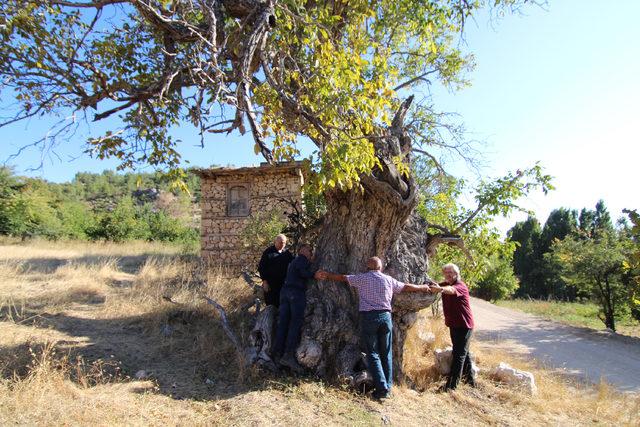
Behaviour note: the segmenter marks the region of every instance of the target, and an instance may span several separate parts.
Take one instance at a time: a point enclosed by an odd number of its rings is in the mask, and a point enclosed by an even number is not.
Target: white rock
[[[432,344],[435,342],[435,336],[432,332],[428,331],[420,330],[417,334],[418,339],[422,342],[427,345]]]
[[[434,352],[436,362],[436,366],[441,375],[445,376],[449,374],[451,369],[452,359],[452,348],[453,347],[449,346],[444,349],[436,349]],[[476,378],[480,370],[473,359],[472,360],[472,370]]]
[[[523,389],[531,395],[535,395],[537,392],[537,388],[533,374],[529,372],[516,369],[504,362],[502,362],[490,373],[493,377],[506,384],[518,387]]]
[[[449,375],[452,361],[452,348],[450,346],[444,349],[437,349],[434,351],[436,366],[441,375]]]

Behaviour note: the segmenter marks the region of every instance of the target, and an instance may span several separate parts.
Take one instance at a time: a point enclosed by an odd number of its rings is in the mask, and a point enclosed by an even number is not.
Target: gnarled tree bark
[[[363,191],[331,191],[326,194],[327,212],[317,245],[318,264],[322,269],[342,273],[364,272],[367,258],[379,255],[399,280],[423,283],[428,264],[426,258],[426,231],[416,219],[407,222],[417,203],[415,183],[411,177],[400,174],[391,158],[402,154],[408,162],[411,143],[405,132],[403,120],[412,98],[402,104],[385,136],[373,140],[382,168],[361,179]],[[318,282],[311,285],[307,293],[307,309],[301,343],[297,352],[299,363],[326,377],[352,377],[364,368],[360,346],[358,300],[355,291],[344,283]],[[430,305],[434,297],[422,294],[399,294],[394,301],[394,350],[396,378],[401,376],[402,351],[407,330],[415,321],[415,312]],[[407,238],[402,241],[401,230]],[[410,249],[419,253],[405,253]]]
[[[426,232],[428,223],[414,211],[405,224],[398,238],[387,252],[387,273],[399,280],[405,282],[421,284],[426,282],[430,254],[428,249],[433,237]],[[406,294],[401,293],[394,298],[392,318],[393,322],[393,365],[394,379],[400,381],[404,378],[403,371],[403,355],[404,345],[408,330],[414,325],[418,318],[417,312],[430,306],[435,300],[435,295],[427,294]]]

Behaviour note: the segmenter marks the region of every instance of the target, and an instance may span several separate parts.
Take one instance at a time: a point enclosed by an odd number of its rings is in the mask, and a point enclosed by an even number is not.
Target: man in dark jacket
[[[294,258],[290,251],[286,247],[287,239],[284,234],[279,234],[275,239],[274,244],[265,250],[263,253],[258,266],[258,271],[262,280],[262,284],[265,296],[265,304],[279,307],[280,301],[280,294],[286,275],[288,266]]]
[[[295,357],[295,352],[298,346],[304,319],[304,313],[306,306],[306,290],[308,280],[314,277],[319,277],[312,267],[313,253],[312,247],[307,244],[302,244],[298,252],[298,256],[289,264],[285,282],[281,291],[279,313],[276,336],[273,349],[273,358],[281,365],[289,368],[297,373],[301,373],[303,369],[298,363]]]

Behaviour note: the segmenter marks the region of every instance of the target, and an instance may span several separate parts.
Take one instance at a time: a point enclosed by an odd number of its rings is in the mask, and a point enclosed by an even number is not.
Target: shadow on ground
[[[0,321],[14,323],[39,329],[52,329],[66,334],[69,338],[55,343],[58,356],[67,355],[69,360],[76,360],[79,356],[89,365],[97,363],[110,369],[117,365],[120,373],[107,372],[105,376],[122,381],[133,381],[138,371],[145,371],[145,379],[152,379],[158,386],[154,391],[179,400],[188,399],[204,400],[226,398],[251,391],[277,387],[273,376],[266,374],[255,375],[250,372],[240,372],[237,357],[222,330],[218,317],[209,306],[192,307],[160,301],[152,311],[139,315],[122,316],[106,318],[91,318],[91,311],[76,311],[68,310],[55,313],[43,311],[47,307],[40,297],[23,301],[20,308],[5,306],[0,309]],[[1,375],[5,378],[25,377],[34,358],[48,344],[43,341],[32,341],[13,346],[0,346]],[[253,324],[251,316],[247,311],[227,313],[239,336],[246,336]],[[66,293],[63,298],[65,303],[92,304],[98,307],[104,303],[104,297],[98,301],[95,295]],[[283,386],[297,383],[300,379],[292,377],[278,377],[277,383]],[[140,387],[139,392],[149,393],[150,388]]]
[[[22,260],[15,260],[14,262],[20,265],[23,272],[28,273],[51,274],[56,272],[60,267],[67,265],[76,265],[88,267],[98,266],[112,260],[116,262],[117,269],[125,273],[136,274],[148,259],[153,258],[164,260],[178,259],[185,261],[191,261],[199,259],[196,255],[172,255],[153,253],[144,253],[139,255],[121,256],[92,255],[77,257],[53,258],[30,258]]]

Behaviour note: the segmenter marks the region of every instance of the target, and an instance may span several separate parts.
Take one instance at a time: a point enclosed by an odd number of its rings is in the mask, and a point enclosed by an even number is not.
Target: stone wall
[[[202,219],[201,224],[201,257],[214,266],[221,266],[236,272],[247,267],[254,269],[264,248],[253,248],[244,246],[241,235],[245,227],[255,216],[266,213],[276,208],[284,215],[292,209],[289,204],[278,199],[293,200],[301,203],[301,189],[304,177],[298,164],[284,166],[265,166],[235,169],[223,168],[203,170],[198,171],[201,181],[201,189],[202,193],[201,204]],[[230,216],[228,204],[229,200],[229,189],[236,185],[247,185],[249,190],[249,216]]]

